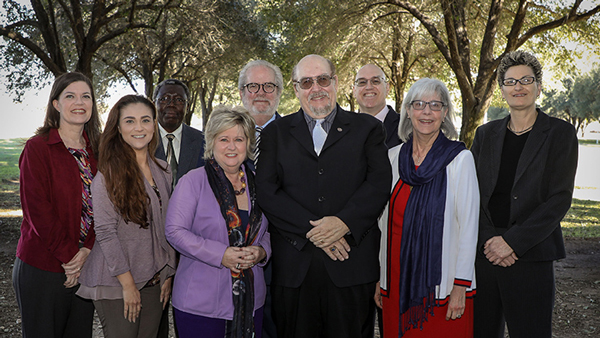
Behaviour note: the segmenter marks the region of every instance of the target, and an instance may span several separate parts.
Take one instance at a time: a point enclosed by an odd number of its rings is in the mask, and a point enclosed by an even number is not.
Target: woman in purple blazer
[[[266,289],[263,273],[263,267],[270,256],[270,236],[267,230],[267,220],[256,203],[256,197],[253,173],[243,164],[246,159],[253,157],[255,140],[254,121],[244,108],[222,106],[214,109],[206,126],[205,166],[191,171],[181,178],[172,196],[167,215],[166,230],[167,239],[175,249],[182,254],[174,282],[172,302],[179,338],[196,337],[200,331],[203,337],[261,337],[262,325],[262,308],[264,304]]]

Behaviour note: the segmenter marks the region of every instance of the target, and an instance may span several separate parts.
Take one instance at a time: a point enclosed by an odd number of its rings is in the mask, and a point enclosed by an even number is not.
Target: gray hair
[[[543,73],[541,64],[533,54],[523,51],[513,51],[508,53],[502,58],[498,67],[498,73],[497,80],[500,87],[504,84],[502,83],[505,78],[505,74],[510,67],[516,66],[523,65],[527,66],[531,68],[534,74],[537,83],[540,87],[542,84],[542,79]]]
[[[241,106],[219,105],[214,108],[208,120],[204,131],[206,144],[203,157],[206,160],[213,158],[214,154],[213,150],[215,140],[219,134],[235,126],[241,126],[247,140],[246,153],[246,158],[253,160],[254,158],[254,150],[256,141],[255,130],[255,123],[253,119],[245,108]]]
[[[190,99],[190,91],[186,84],[180,80],[174,79],[168,79],[159,83],[155,88],[153,94],[153,101],[156,102],[157,97],[158,93],[163,86],[168,85],[177,85],[182,87],[183,88],[186,95],[186,99]]]
[[[442,122],[441,129],[442,133],[449,139],[458,139],[458,134],[453,123],[455,112],[450,95],[449,91],[443,82],[436,79],[426,78],[422,78],[411,86],[403,101],[400,114],[400,122],[398,136],[406,143],[413,131],[413,127],[408,115],[408,109],[412,109],[411,104],[412,101],[421,99],[423,97],[428,95],[437,94],[447,109],[447,113],[445,118]]]
[[[244,89],[244,87],[247,83],[247,72],[250,68],[261,66],[265,67],[269,69],[273,72],[275,79],[275,83],[277,86],[277,93],[281,94],[284,85],[282,73],[279,67],[267,61],[263,60],[254,60],[249,62],[244,66],[240,72],[238,80],[238,88],[240,91]]]

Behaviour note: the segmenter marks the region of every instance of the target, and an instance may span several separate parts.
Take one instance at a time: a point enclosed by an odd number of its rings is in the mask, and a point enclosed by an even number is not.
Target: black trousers
[[[273,315],[277,330],[278,337],[291,338],[372,338],[374,334],[375,307],[373,299],[375,282],[354,286],[341,288],[334,285],[327,272],[322,261],[315,255],[312,260],[310,268],[301,286],[297,288],[291,288],[273,285],[271,290],[273,299]]]
[[[476,274],[477,292],[474,302],[474,338],[503,338],[506,323],[511,338],[552,338],[552,316],[555,294],[554,267],[552,261],[542,262],[528,262],[519,260],[510,267],[505,268],[491,264],[486,258],[478,257],[476,261]]]
[[[24,338],[79,338],[92,337],[92,329],[94,309],[93,303],[76,295],[79,285],[72,288],[67,288],[63,285],[66,280],[66,275],[62,273],[51,272],[42,270],[27,264],[17,257],[14,264],[12,279],[22,321],[22,333]]]

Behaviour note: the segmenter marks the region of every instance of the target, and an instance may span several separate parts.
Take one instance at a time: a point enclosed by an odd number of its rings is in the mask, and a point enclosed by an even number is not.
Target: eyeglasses
[[[329,86],[331,83],[332,78],[334,77],[326,74],[324,74],[316,77],[304,77],[297,81],[294,81],[294,83],[298,84],[301,89],[307,90],[311,88],[312,88],[314,82],[316,81],[318,85],[324,88]]]
[[[173,103],[176,105],[181,106],[183,105],[188,101],[180,97],[174,97],[164,96],[162,97],[157,99],[157,102],[161,105],[168,105],[172,103]]]
[[[385,81],[380,77],[379,76],[375,76],[370,79],[362,78],[357,79],[355,82],[355,86],[360,87],[364,87],[368,85],[368,81],[369,82],[374,86],[377,86],[381,84],[381,83]]]
[[[261,84],[255,83],[249,83],[244,86],[250,93],[258,93],[261,87],[265,93],[273,93],[278,86],[276,84],[269,82]]]
[[[522,85],[528,85],[533,83],[536,81],[535,77],[531,76],[525,76],[520,79],[509,78],[505,78],[501,83],[505,86],[514,86],[518,83],[517,82],[521,84]]]
[[[444,106],[446,106],[443,102],[439,101],[428,101],[430,102],[419,100],[415,100],[410,103],[413,109],[418,110],[424,110],[427,105],[429,105],[430,110],[433,111],[441,111]]]

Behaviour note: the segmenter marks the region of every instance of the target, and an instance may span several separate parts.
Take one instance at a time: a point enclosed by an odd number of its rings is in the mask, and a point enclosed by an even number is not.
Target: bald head
[[[294,68],[292,74],[292,78],[294,82],[294,90],[304,112],[316,119],[320,119],[330,114],[336,106],[336,100],[338,85],[337,77],[335,74],[335,67],[331,61],[319,55],[312,54],[302,58]],[[298,82],[302,82],[309,83],[310,87],[306,88],[302,88]],[[322,78],[326,81],[316,81],[318,77]]]
[[[361,68],[357,73],[353,89],[353,93],[359,105],[361,113],[367,113],[375,116],[386,106],[386,99],[390,88],[384,73],[377,65],[371,64],[367,64]]]

